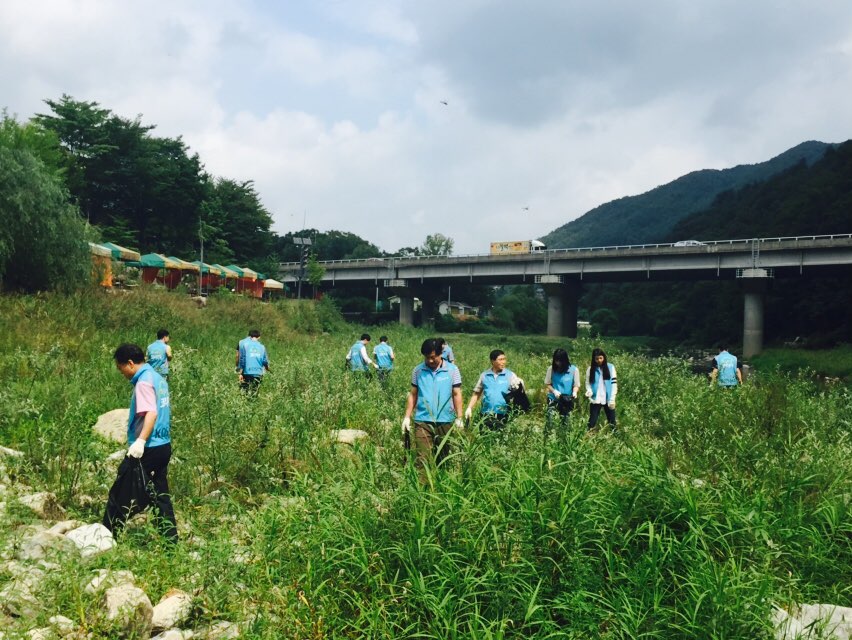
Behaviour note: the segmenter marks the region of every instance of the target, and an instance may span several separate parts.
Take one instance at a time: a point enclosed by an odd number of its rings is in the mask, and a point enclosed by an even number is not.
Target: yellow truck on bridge
[[[523,240],[521,241],[491,242],[490,246],[490,255],[520,254],[527,254],[546,250],[546,245],[540,241],[534,240]]]

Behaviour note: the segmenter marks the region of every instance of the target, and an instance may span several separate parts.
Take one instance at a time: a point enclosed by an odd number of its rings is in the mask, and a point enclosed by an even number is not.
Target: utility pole
[[[199,225],[200,253],[199,278],[198,294],[200,297],[203,293],[204,248],[203,222],[200,218]]]

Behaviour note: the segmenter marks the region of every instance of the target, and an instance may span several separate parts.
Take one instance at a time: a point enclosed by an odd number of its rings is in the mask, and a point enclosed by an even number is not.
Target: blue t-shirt
[[[249,338],[240,342],[240,368],[244,375],[255,376],[262,376],[264,373],[264,367],[268,365],[268,358],[265,346],[257,340]]]
[[[722,351],[716,356],[715,360],[718,371],[718,384],[725,387],[736,386],[738,382],[736,374],[737,368],[737,357],[726,351]]]
[[[170,443],[170,401],[168,385],[165,379],[147,363],[142,365],[130,381],[134,388],[130,403],[128,427],[128,443],[131,444],[138,438],[142,428],[144,416],[137,416],[137,385],[144,385],[153,387],[157,417],[153,430],[146,443],[146,448],[164,445]]]
[[[169,364],[166,343],[162,340],[158,340],[147,346],[146,360],[155,370],[162,375],[168,375],[169,371]]]
[[[414,421],[419,422],[450,423],[457,417],[453,403],[453,388],[462,385],[460,371],[456,366],[444,360],[441,365],[433,371],[424,362],[413,368],[411,384],[417,389],[417,399],[414,416]]]
[[[377,366],[381,369],[386,370],[391,370],[393,367],[393,350],[391,346],[381,341],[374,349],[373,354],[375,358]]]

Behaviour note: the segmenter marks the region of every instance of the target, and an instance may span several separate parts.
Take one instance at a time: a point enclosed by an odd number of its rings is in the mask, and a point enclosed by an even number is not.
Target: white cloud
[[[182,135],[214,175],[254,181],[280,232],[300,227],[306,210],[308,226],[353,231],[389,250],[421,243],[427,233],[442,232],[455,238],[458,253],[485,251],[490,240],[538,237],[604,201],[645,191],[695,169],[762,161],[806,139],[846,140],[852,125],[852,5],[835,0],[819,3],[790,2],[780,11],[769,0],[684,3],[666,0],[647,3],[538,0],[525,4],[496,0],[382,3],[376,0],[295,4],[202,2],[132,4],[113,0],[8,0],[0,5],[0,62],[6,107],[23,118],[45,109],[41,100],[66,94],[99,103],[128,118],[138,114],[161,135]]]

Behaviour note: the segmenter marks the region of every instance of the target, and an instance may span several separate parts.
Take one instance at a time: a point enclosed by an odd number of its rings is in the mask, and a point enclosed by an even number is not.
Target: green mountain
[[[762,182],[801,163],[808,166],[819,160],[832,145],[816,141],[809,141],[800,144],[765,162],[751,165],[740,165],[729,169],[696,171],[640,195],[624,197],[601,205],[541,238],[551,248],[635,244],[658,242],[667,237],[678,222],[690,215],[709,207],[720,193]]]

